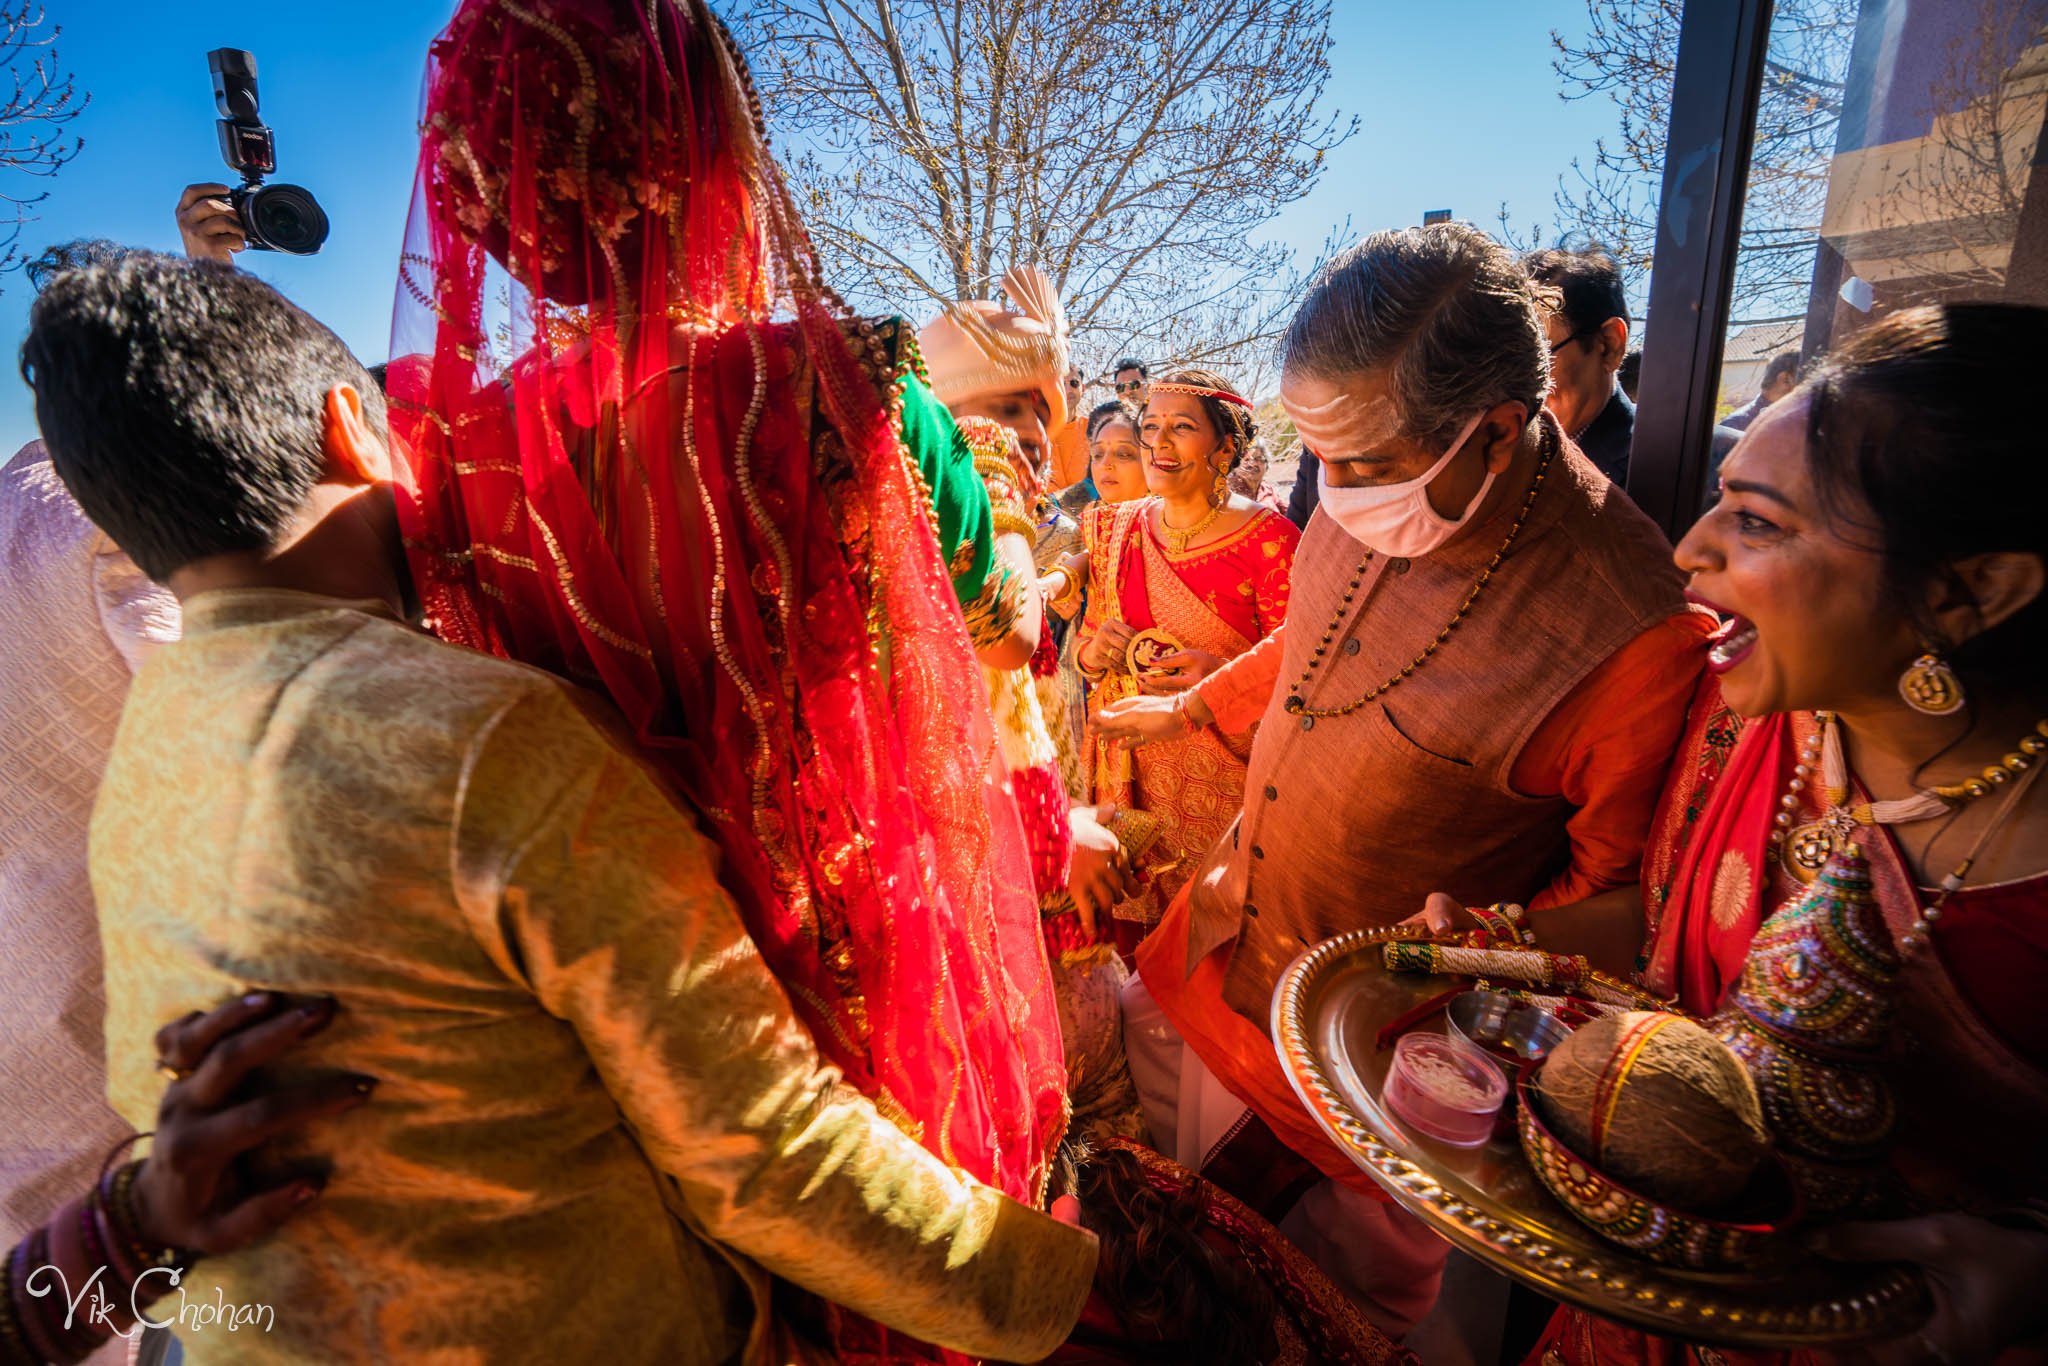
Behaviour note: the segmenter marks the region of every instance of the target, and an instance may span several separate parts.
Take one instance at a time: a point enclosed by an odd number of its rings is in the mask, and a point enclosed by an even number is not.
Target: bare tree
[[[53,177],[82,150],[83,140],[68,127],[89,104],[90,95],[77,89],[74,76],[63,71],[55,45],[62,29],[52,24],[45,33],[46,8],[35,0],[0,0],[0,66],[12,80],[12,89],[0,111],[0,168],[41,179]],[[0,188],[0,272],[17,267],[23,261],[18,245],[23,226],[36,220],[32,209],[48,197],[48,190],[17,193],[15,184]]]
[[[738,16],[769,114],[834,281],[860,305],[896,309],[987,295],[1008,264],[1038,264],[1059,285],[1083,355],[1103,364],[1126,349],[1167,361],[1263,359],[1298,277],[1285,245],[1254,240],[1255,231],[1316,183],[1326,153],[1355,131],[1355,121],[1315,112],[1329,75],[1328,0],[748,0]]]
[[[1734,298],[1737,324],[1804,313],[1859,5],[1857,0],[1777,0],[1771,22],[1765,74],[1750,169]],[[1557,225],[1569,238],[1597,242],[1614,255],[1639,295],[1653,253],[1683,0],[1587,0],[1589,28],[1578,40],[1553,31],[1554,63],[1566,101],[1605,95],[1617,108],[1620,123],[1613,137],[1598,140],[1589,159],[1575,159],[1556,193]]]

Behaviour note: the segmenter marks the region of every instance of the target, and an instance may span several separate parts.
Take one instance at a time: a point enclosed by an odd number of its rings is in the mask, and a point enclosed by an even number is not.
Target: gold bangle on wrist
[[[1037,527],[1035,522],[1007,507],[999,506],[993,510],[993,521],[995,533],[999,536],[1006,534],[1016,534],[1025,538],[1027,542],[1035,539]]]

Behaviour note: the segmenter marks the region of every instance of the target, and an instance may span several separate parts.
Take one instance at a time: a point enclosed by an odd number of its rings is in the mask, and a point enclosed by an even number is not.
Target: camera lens
[[[242,207],[244,219],[251,237],[280,252],[308,255],[319,252],[329,233],[329,219],[310,192],[296,185],[272,184],[250,191]]]

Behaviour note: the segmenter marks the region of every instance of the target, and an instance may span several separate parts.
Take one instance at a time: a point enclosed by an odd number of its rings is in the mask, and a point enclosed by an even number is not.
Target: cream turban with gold
[[[1057,431],[1067,420],[1064,378],[1068,365],[1067,320],[1054,285],[1036,266],[1013,267],[1003,276],[1002,287],[1015,310],[984,300],[950,304],[942,315],[920,330],[919,343],[936,397],[949,406],[987,394],[1038,388],[1043,394],[1052,413],[1047,432]]]

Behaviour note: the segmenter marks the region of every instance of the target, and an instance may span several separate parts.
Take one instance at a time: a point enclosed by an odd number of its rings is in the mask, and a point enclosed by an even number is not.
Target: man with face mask
[[[1281,400],[1318,464],[1320,502],[1296,554],[1290,623],[1178,700],[1139,699],[1103,713],[1103,730],[1139,744],[1192,725],[1260,723],[1241,817],[1138,954],[1141,981],[1125,994],[1127,1041],[1154,1134],[1170,1151],[1223,1177],[1254,1171],[1266,1211],[1388,1333],[1405,1333],[1434,1303],[1446,1246],[1384,1198],[1326,1138],[1291,1093],[1265,1031],[1278,976],[1301,950],[1338,933],[1410,919],[1439,890],[1465,905],[1522,902],[1545,949],[1592,950],[1546,910],[1635,880],[1651,809],[1701,667],[1710,620],[1687,609],[1664,536],[1577,449],[1543,405],[1549,370],[1540,288],[1504,249],[1471,226],[1448,224],[1374,235],[1335,261],[1309,293],[1287,334]]]

